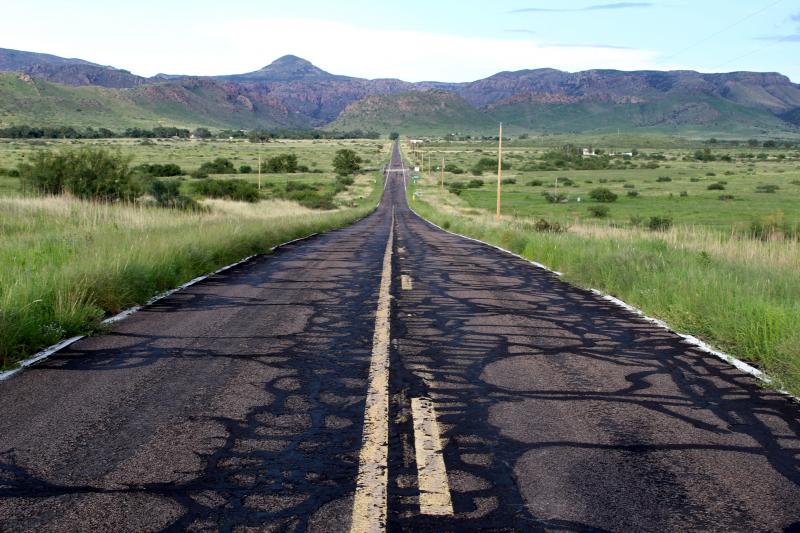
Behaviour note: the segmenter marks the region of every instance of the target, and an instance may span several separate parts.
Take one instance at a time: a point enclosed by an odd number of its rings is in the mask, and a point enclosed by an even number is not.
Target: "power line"
[[[706,42],[714,38],[736,26],[773,7],[782,2],[784,0],[778,0],[764,7],[725,27],[711,35],[704,38],[694,43],[663,59],[662,61],[670,60],[697,46]]]

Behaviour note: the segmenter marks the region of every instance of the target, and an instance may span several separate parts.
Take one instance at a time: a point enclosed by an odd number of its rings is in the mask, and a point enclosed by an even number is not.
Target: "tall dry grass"
[[[373,209],[382,188],[376,184],[370,196],[354,208],[323,212],[311,210],[287,201],[264,201],[254,204],[216,200],[206,201],[209,212],[189,212],[142,206],[90,202],[64,196],[35,198],[0,198],[0,367],[5,367],[62,338],[94,330],[103,316],[145,301],[154,295],[249,255],[264,252],[279,243],[350,224]]]

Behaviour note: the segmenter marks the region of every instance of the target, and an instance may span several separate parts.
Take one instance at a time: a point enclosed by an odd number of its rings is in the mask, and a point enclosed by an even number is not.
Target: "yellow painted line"
[[[410,275],[401,275],[401,289],[404,290],[412,290],[413,288],[413,284],[412,279]]]
[[[427,515],[452,515],[453,511],[448,479],[442,451],[439,427],[432,400],[425,398],[412,398],[411,402],[412,410],[418,479],[420,512]]]
[[[376,316],[372,353],[369,371],[362,444],[359,460],[359,468],[350,529],[351,533],[383,532],[386,528],[387,514],[389,397],[388,391],[389,375],[390,312],[391,263],[395,216],[393,207],[391,227],[384,255]]]

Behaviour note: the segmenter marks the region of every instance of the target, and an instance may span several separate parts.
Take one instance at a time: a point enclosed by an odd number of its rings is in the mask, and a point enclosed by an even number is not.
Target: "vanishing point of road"
[[[404,189],[408,174],[395,144],[382,201],[374,213],[350,227],[282,247],[175,294],[114,325],[107,333],[86,338],[0,384],[0,531],[688,531],[800,531],[800,409],[790,398],[759,386],[750,376],[684,343],[682,339],[507,253],[435,228],[409,210]]]

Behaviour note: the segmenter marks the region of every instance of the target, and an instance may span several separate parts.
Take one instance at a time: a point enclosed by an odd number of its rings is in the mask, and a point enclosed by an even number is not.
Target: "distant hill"
[[[101,127],[117,130],[133,127],[150,127],[161,125],[188,127],[245,128],[308,127],[306,120],[298,120],[288,109],[270,100],[268,94],[255,102],[235,89],[213,81],[191,79],[161,84],[150,84],[130,89],[113,89],[93,86],[77,87],[53,83],[33,78],[25,74],[1,73],[0,78],[0,126],[15,125]]]
[[[134,87],[148,82],[147,78],[137,76],[125,70],[100,65],[79,59],[62,58],[54,55],[0,48],[0,72],[20,72],[42,80],[68,85],[79,86],[89,85],[116,88]]]
[[[380,131],[401,131],[408,134],[423,134],[427,133],[444,134],[455,132],[467,134],[481,134],[493,132],[497,127],[497,122],[493,117],[469,104],[455,92],[433,89],[428,90],[369,96],[350,104],[326,129],[337,130],[349,130],[358,129]]]
[[[254,72],[208,77],[161,74],[147,79],[123,70],[82,60],[0,48],[0,71],[17,72],[0,85],[0,124],[66,125],[86,124],[102,128],[157,120],[159,124],[239,128],[305,128],[398,130],[417,133],[470,132],[491,132],[501,120],[513,131],[572,132],[637,131],[667,132],[676,134],[734,136],[800,135],[800,87],[781,74],[745,72],[706,74],[689,71],[640,71],[594,70],[572,73],[549,69],[502,72],[475,82],[458,83],[430,82],[411,83],[395,79],[364,79],[329,73],[298,56],[286,55]],[[27,80],[21,74],[38,83],[50,82],[53,86],[41,85],[38,92],[16,82]],[[97,91],[102,86],[112,92]]]

